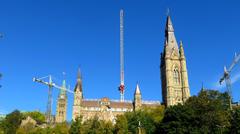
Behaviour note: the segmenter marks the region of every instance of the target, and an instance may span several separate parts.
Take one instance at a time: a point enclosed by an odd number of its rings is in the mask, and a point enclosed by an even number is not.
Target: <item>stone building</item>
[[[174,30],[172,22],[170,16],[168,16],[167,19],[165,30],[165,41],[163,53],[161,55],[161,75],[162,91],[163,103],[167,106],[175,105],[179,103],[183,103],[190,97],[190,93],[188,81],[188,76],[186,64],[186,59],[184,53],[183,45],[181,41],[180,42],[180,47],[178,47],[178,44],[174,34]]]
[[[183,104],[190,96],[186,63],[186,59],[184,53],[183,45],[181,41],[179,48],[175,37],[172,23],[170,18],[168,15],[167,19],[165,31],[165,44],[163,52],[161,55],[161,75],[162,91],[163,103],[167,106],[175,105],[179,103]],[[83,95],[82,81],[81,76],[80,69],[78,72],[77,82],[74,91],[74,100],[72,118],[74,121],[78,117],[82,116],[83,122],[96,116],[101,120],[110,121],[114,123],[117,115],[123,114],[128,111],[132,111],[139,110],[144,107],[156,107],[162,105],[157,101],[146,101],[142,100],[142,94],[139,87],[139,84],[136,85],[135,93],[133,95],[133,101],[126,101],[121,102],[120,100],[112,100],[106,97],[99,99],[85,99]]]
[[[104,97],[100,99],[84,99],[83,95],[82,82],[81,75],[79,71],[78,74],[77,83],[74,90],[74,103],[73,108],[72,119],[74,120],[78,117],[82,116],[83,120],[84,121],[85,121],[92,118],[96,116],[101,120],[112,121],[114,124],[116,116],[120,114],[123,114],[128,111],[138,110],[142,107],[152,107],[161,106],[160,102],[154,101],[143,101],[142,102],[140,89],[138,84],[137,84],[134,95],[134,99],[133,101],[129,101],[125,100],[126,101],[122,102],[119,100],[110,100],[109,98],[105,97]]]
[[[62,86],[63,89],[60,90],[60,92],[58,96],[57,104],[57,108],[56,112],[55,121],[57,123],[61,123],[66,121],[67,107],[67,97],[66,90],[63,90],[66,89],[66,82],[64,79]]]

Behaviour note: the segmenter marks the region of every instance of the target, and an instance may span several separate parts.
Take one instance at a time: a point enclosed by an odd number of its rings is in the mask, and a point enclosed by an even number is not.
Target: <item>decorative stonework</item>
[[[174,31],[172,23],[170,17],[168,16],[166,25],[165,34],[165,44],[163,53],[161,55],[161,71],[162,91],[163,103],[167,106],[175,105],[179,103],[184,103],[190,96],[189,86],[188,81],[188,77],[185,57],[182,42],[180,42],[180,48],[179,50],[178,46],[174,33]]]

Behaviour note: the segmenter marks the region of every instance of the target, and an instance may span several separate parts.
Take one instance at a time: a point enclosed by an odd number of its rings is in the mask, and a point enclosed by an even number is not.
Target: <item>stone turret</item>
[[[183,79],[182,84],[183,98],[183,102],[185,102],[190,96],[189,86],[188,79],[188,75],[187,71],[186,60],[184,52],[183,44],[181,40],[180,43],[180,58],[181,62],[182,74],[182,81]]]
[[[134,110],[139,110],[140,109],[142,105],[142,101],[140,89],[138,84],[137,83],[134,95]]]
[[[57,123],[61,123],[66,121],[67,109],[67,102],[66,87],[66,82],[67,81],[63,80],[62,89],[61,89],[58,97],[57,106],[55,121]]]
[[[82,81],[80,69],[78,71],[77,80],[76,87],[75,85],[74,92],[74,100],[72,118],[74,120],[78,117],[80,117],[81,104],[83,99],[82,85]]]

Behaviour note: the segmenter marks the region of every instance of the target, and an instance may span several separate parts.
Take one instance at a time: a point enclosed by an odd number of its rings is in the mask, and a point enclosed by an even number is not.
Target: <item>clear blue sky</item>
[[[83,78],[83,90],[85,98],[100,98],[106,96],[112,99],[119,99],[119,93],[117,89],[119,82],[119,11],[123,7],[125,10],[125,71],[126,99],[131,100],[137,81],[139,81],[142,94],[144,100],[162,100],[161,95],[160,72],[159,68],[160,62],[160,54],[163,49],[164,35],[164,31],[166,19],[166,10],[170,7],[170,12],[175,30],[175,34],[178,41],[183,40],[187,62],[191,94],[196,95],[199,91],[203,81],[206,88],[217,89],[224,92],[224,87],[219,87],[217,83],[223,71],[223,66],[231,63],[235,52],[240,53],[240,2],[236,0],[142,0],[89,0],[85,1],[81,0],[41,0],[35,1],[29,0],[15,1],[9,0],[0,2],[0,32],[4,33],[4,38],[0,40],[0,71],[4,74],[3,78],[0,82],[3,86],[0,90],[0,113],[8,113],[15,109],[30,111],[38,109],[45,112],[47,100],[47,87],[31,81],[34,76],[40,77],[51,74],[56,77],[55,81],[60,85],[63,78],[62,71],[66,72],[66,77],[67,83],[74,87],[76,82],[77,68],[81,67]],[[240,101],[240,80],[238,79],[240,71],[240,65],[238,65],[232,75],[236,81],[233,86],[233,95],[235,101]],[[73,95],[68,93],[68,119],[71,119],[73,99]],[[55,112],[58,90],[54,90],[54,94],[53,111]]]

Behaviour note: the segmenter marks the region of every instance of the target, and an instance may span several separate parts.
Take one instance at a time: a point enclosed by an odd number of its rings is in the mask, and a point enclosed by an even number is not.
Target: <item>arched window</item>
[[[177,68],[175,68],[173,72],[174,85],[175,84],[179,84],[180,82],[179,72]]]

